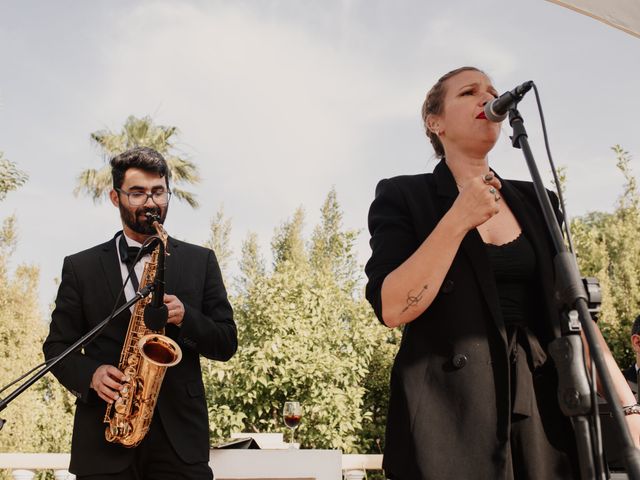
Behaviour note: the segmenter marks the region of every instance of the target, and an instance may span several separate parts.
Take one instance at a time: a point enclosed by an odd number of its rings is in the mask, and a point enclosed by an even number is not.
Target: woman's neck
[[[450,170],[458,186],[463,187],[473,178],[483,176],[490,172],[487,156],[478,156],[458,154],[446,155],[446,163]]]

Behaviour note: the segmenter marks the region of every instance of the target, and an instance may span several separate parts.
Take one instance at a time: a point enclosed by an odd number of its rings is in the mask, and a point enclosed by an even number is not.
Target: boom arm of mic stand
[[[13,391],[4,399],[0,399],[0,411],[4,410],[8,405],[12,401],[26,390],[47,373],[56,365],[65,359],[73,352],[79,348],[89,339],[98,332],[114,318],[127,309],[150,294],[153,290],[153,286],[149,285],[140,289],[132,299],[128,301],[96,326],[90,331],[84,335],[59,355],[52,362],[48,364],[31,377],[28,380]],[[5,420],[0,419],[0,430],[5,422]]]
[[[595,325],[588,310],[584,288],[575,258],[567,249],[563,241],[562,235],[550,201],[545,189],[530,148],[526,131],[521,115],[514,106],[509,112],[509,120],[513,130],[512,142],[514,147],[522,149],[546,223],[556,251],[554,262],[556,273],[556,296],[567,315],[560,315],[563,338],[575,332],[575,327],[571,325],[570,311],[577,311],[589,348],[597,370],[606,400],[611,406],[611,412],[615,420],[623,445],[623,458],[630,480],[640,480],[640,451],[635,448],[621,408],[617,407],[617,401],[614,396],[614,386],[606,365],[603,352],[598,340]],[[564,392],[559,393],[559,400],[564,414],[577,416],[579,420],[573,422],[576,429],[576,437],[584,432],[588,435],[588,429],[584,428],[586,418],[581,411],[579,403],[587,399],[578,398],[580,388],[571,384],[572,378],[560,378],[560,388],[564,388]],[[561,345],[559,355],[553,357],[557,364],[563,361],[580,363],[557,368],[559,375],[582,371],[586,379],[585,366],[581,355],[566,355],[567,350]],[[589,465],[581,465],[583,478],[590,478],[585,470],[595,469],[593,460]],[[593,451],[594,441],[589,445],[586,449]],[[590,461],[581,457],[581,462]],[[596,463],[602,463],[600,459]]]

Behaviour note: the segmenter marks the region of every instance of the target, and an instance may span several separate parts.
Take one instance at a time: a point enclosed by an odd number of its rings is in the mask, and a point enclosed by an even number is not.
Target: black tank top
[[[518,237],[511,242],[498,246],[489,243],[485,244],[494,273],[502,313],[505,325],[518,326],[532,326],[535,307],[535,296],[534,281],[536,265],[536,256],[531,244],[522,232]]]

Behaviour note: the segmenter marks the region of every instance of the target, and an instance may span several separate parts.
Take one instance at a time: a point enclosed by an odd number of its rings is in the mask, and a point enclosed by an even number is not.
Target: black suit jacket
[[[176,295],[186,307],[182,326],[167,325],[165,333],[180,345],[183,355],[180,364],[167,369],[158,400],[156,411],[177,454],[187,463],[208,461],[209,453],[207,408],[199,360],[200,355],[216,360],[227,361],[237,350],[236,327],[214,251],[169,238],[166,261],[166,293]],[[106,442],[104,437],[105,425],[103,421],[106,405],[89,386],[95,369],[104,363],[117,366],[130,318],[128,310],[111,321],[98,337],[79,352],[73,354],[52,371],[60,382],[77,396],[71,456],[70,471],[80,475],[123,471],[132,461],[134,450]],[[106,243],[65,258],[49,334],[43,348],[46,359],[53,358],[110,314],[123,282],[114,238]]]
[[[434,301],[420,317],[405,326],[402,341],[392,369],[390,399],[383,466],[388,477],[395,479],[418,479],[505,478],[512,406],[510,398],[507,339],[491,264],[479,233],[474,228],[465,236]],[[378,317],[382,321],[381,286],[385,277],[413,254],[451,207],[458,193],[454,179],[443,160],[431,174],[397,177],[380,181],[369,214],[372,255],[366,266],[368,280],[366,294]],[[502,180],[501,192],[535,250],[539,280],[537,322],[532,328],[544,349],[557,331],[553,294],[552,245],[547,235],[533,186],[528,182]],[[570,425],[560,412],[555,399],[556,377],[548,362],[536,374],[536,397],[546,399],[544,422],[563,449],[573,444]]]

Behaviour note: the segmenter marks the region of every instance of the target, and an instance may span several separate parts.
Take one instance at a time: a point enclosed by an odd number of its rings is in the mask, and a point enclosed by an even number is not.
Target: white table
[[[340,480],[342,476],[342,453],[338,450],[258,450],[236,449],[223,449],[219,450],[211,450],[210,463],[217,480],[246,479],[289,479]]]

